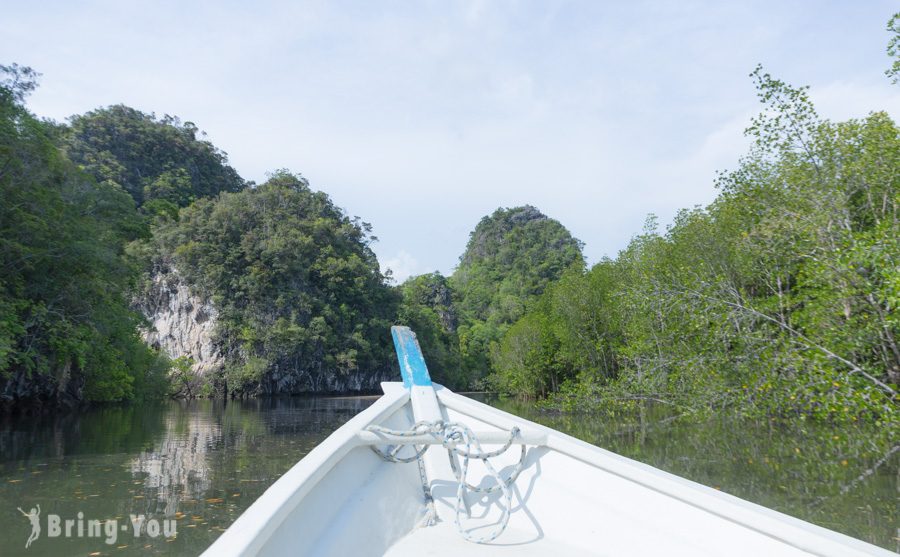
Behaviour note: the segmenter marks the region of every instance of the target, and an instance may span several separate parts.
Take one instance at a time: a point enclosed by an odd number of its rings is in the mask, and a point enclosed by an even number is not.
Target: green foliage
[[[564,374],[559,338],[555,335],[548,315],[541,311],[532,311],[514,324],[507,332],[500,343],[493,346],[492,360],[494,372],[492,379],[495,386],[502,391],[527,396],[531,395],[544,396],[559,389],[561,378]]]
[[[407,279],[399,288],[402,298],[398,311],[397,322],[411,327],[415,332],[425,355],[431,377],[438,382],[452,388],[465,388],[469,386],[470,381],[461,363],[458,337],[456,333],[457,320],[450,287],[447,279],[437,272]]]
[[[259,384],[264,378],[270,364],[267,359],[255,355],[245,356],[242,361],[231,362],[225,369],[225,380],[228,385],[236,386],[239,389],[246,389]]]
[[[493,344],[499,341],[510,324],[523,316],[529,304],[542,294],[547,285],[558,278],[569,268],[583,266],[580,243],[557,221],[549,218],[533,207],[526,206],[509,209],[500,209],[482,219],[471,234],[467,247],[451,280],[460,321],[458,332],[460,351],[464,369],[471,380],[477,381],[491,369],[489,356]]]
[[[893,84],[897,84],[900,80],[900,11],[892,16],[887,25],[887,31],[892,34],[888,44],[887,51],[888,56],[892,58],[892,65],[890,69],[886,70],[886,75],[891,78]]]
[[[116,105],[72,117],[70,126],[62,132],[62,141],[67,156],[99,182],[119,187],[130,194],[138,206],[142,206],[145,213],[173,216],[178,207],[183,207],[202,197],[214,196],[221,192],[237,192],[246,185],[233,168],[227,165],[227,155],[207,141],[192,122],[181,122],[178,118],[166,115],[160,118],[122,105]]]
[[[175,267],[198,292],[211,298],[219,313],[217,340],[226,352],[226,378],[228,390],[242,392],[307,390],[327,390],[329,383],[352,384],[359,376],[383,369],[392,362],[388,332],[397,302],[380,273],[376,259],[368,245],[370,226],[345,216],[324,193],[312,191],[303,178],[280,170],[261,186],[235,193],[224,193],[215,199],[202,198],[180,212],[178,221],[161,221],[154,233],[154,265],[157,270]]]
[[[458,308],[463,319],[468,322],[483,321],[495,325],[511,323],[523,315],[527,301],[541,294],[548,283],[556,279],[571,265],[582,265],[581,244],[557,221],[549,218],[533,207],[525,206],[509,209],[500,209],[482,219],[471,234],[466,249],[451,279],[452,284],[458,295]]]
[[[34,88],[34,71],[14,65],[0,68],[5,77],[0,88],[0,371],[2,383],[14,377],[29,378],[34,390],[8,396],[36,398],[56,396],[54,388],[69,389],[84,380],[83,395],[87,400],[119,400],[154,396],[161,373],[155,354],[140,341],[136,328],[141,319],[128,306],[128,289],[137,273],[123,253],[124,242],[133,234],[139,220],[132,199],[120,189],[105,183],[96,183],[61,155],[54,141],[58,130],[53,125],[37,121],[21,104],[26,94]],[[80,393],[69,392],[76,399]]]
[[[539,302],[508,331],[493,353],[494,383],[509,393],[540,395],[558,390],[554,403],[564,407],[592,407],[601,402],[653,399],[675,405],[685,412],[698,412],[733,404],[752,412],[838,422],[876,420],[897,426],[896,386],[900,380],[899,322],[897,316],[900,257],[900,176],[900,131],[885,113],[872,113],[867,119],[836,123],[819,120],[803,88],[794,88],[757,69],[753,74],[765,109],[746,131],[756,142],[737,170],[719,177],[720,196],[707,208],[682,211],[664,235],[656,231],[654,221],[613,261],[602,261],[587,273],[575,268],[547,289]]]
[[[4,98],[4,103],[12,103],[17,105],[21,105],[26,97],[37,88],[37,81],[41,74],[29,67],[13,63],[8,66],[0,64],[0,89]]]
[[[169,373],[169,388],[171,396],[186,398],[195,398],[199,393],[201,380],[199,376],[193,368],[193,361],[191,357],[183,356],[172,361]]]

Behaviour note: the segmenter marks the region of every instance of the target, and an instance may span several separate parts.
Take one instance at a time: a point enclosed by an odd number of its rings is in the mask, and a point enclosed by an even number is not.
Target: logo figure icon
[[[40,509],[39,503],[35,508],[31,508],[28,514],[19,507],[16,509],[24,516],[29,519],[32,527],[32,531],[25,545],[26,550],[39,536],[41,531],[41,529],[39,521]]]

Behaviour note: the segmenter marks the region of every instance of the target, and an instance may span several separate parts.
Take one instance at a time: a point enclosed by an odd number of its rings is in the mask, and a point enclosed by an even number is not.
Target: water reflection
[[[85,412],[44,416],[5,417],[0,426],[0,518],[6,526],[0,530],[2,555],[24,555],[31,525],[15,509],[41,505],[44,522],[48,513],[74,519],[80,511],[86,519],[129,521],[130,514],[177,519],[178,536],[135,539],[129,532],[120,534],[114,545],[108,545],[101,539],[50,539],[45,534],[28,548],[27,555],[148,554],[195,555],[200,553],[285,471],[340,425],[372,403],[373,397],[348,398],[287,398],[231,402],[210,400],[173,402],[157,406],[96,408]]]
[[[143,451],[131,461],[131,474],[137,478],[143,478],[143,487],[152,493],[162,508],[155,509],[167,516],[174,516],[182,499],[198,499],[211,487],[208,454],[221,436],[221,425],[200,412],[180,412],[168,414],[164,420],[164,432],[159,441],[155,442],[152,450]]]
[[[675,419],[668,407],[647,405],[628,412],[604,415],[540,413],[531,403],[482,396],[492,405],[564,432],[601,447],[762,505],[895,551],[900,551],[898,492],[900,488],[900,452],[884,441],[885,436],[874,428],[812,424],[787,425],[724,414],[700,423]]]
[[[142,407],[128,406],[104,406],[81,412],[73,411],[51,414],[8,415],[0,416],[0,458],[4,461],[21,461],[98,453],[133,452],[153,442],[161,433],[163,416],[167,410],[164,406],[155,405]]]

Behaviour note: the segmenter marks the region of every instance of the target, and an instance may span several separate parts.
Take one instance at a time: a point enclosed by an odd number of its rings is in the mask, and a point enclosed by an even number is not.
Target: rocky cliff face
[[[214,342],[214,331],[218,313],[212,303],[193,294],[175,268],[159,269],[153,276],[151,288],[139,305],[141,310],[151,323],[151,328],[142,332],[142,336],[147,343],[164,351],[170,358],[189,357],[193,360],[192,370],[200,377],[221,368],[224,363],[224,356]]]
[[[196,375],[193,381],[200,385],[225,365],[225,355],[215,340],[218,311],[211,302],[195,294],[175,268],[159,268],[153,275],[150,287],[139,302],[138,307],[151,323],[151,327],[141,333],[147,343],[162,350],[171,358],[189,357],[193,360],[192,370]],[[260,395],[312,393],[336,393],[376,391],[381,381],[394,379],[395,374],[388,364],[381,370],[356,370],[340,373],[333,369],[326,369],[319,363],[297,360],[278,363],[266,370],[256,387],[242,393]]]
[[[332,370],[323,369],[319,366],[314,367],[298,365],[282,369],[277,368],[269,370],[255,389],[249,394],[260,395],[291,394],[307,394],[311,393],[332,394],[375,392],[380,392],[380,383],[384,381],[398,381],[398,374],[388,366],[378,370],[357,370],[344,374],[339,374]]]

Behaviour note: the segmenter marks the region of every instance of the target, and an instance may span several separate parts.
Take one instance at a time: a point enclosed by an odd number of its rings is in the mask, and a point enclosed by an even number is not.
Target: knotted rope
[[[510,430],[508,440],[498,449],[488,452],[483,451],[477,437],[467,425],[455,422],[433,421],[419,421],[409,430],[394,430],[375,425],[368,426],[367,430],[387,436],[410,437],[428,434],[440,439],[442,445],[447,451],[451,467],[458,485],[454,521],[458,531],[463,538],[475,543],[486,543],[492,541],[504,532],[508,524],[512,505],[512,492],[511,487],[522,470],[527,452],[526,446],[522,444],[520,457],[508,479],[503,479],[489,460],[507,451],[521,431],[516,426]],[[501,490],[503,496],[502,515],[499,523],[489,534],[477,537],[463,529],[460,516],[464,509],[470,517],[465,498],[466,491],[482,493],[490,493]],[[386,461],[397,463],[406,463],[417,462],[422,483],[426,506],[426,514],[423,524],[430,527],[436,520],[434,501],[429,488],[422,457],[429,446],[414,447],[415,452],[412,456],[404,457],[397,456],[405,445],[399,444],[384,451],[372,445],[372,450]],[[471,485],[466,479],[470,459],[482,460],[489,474],[495,480],[495,484],[484,488]],[[463,460],[460,467],[453,456],[458,456]]]

